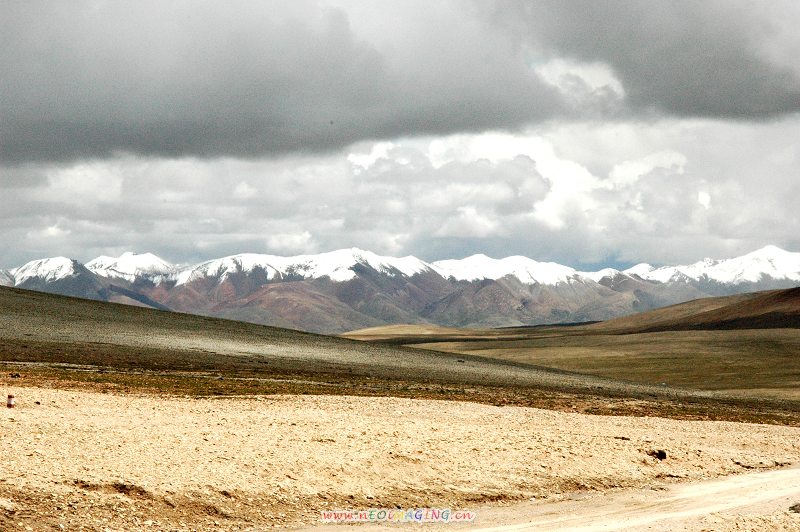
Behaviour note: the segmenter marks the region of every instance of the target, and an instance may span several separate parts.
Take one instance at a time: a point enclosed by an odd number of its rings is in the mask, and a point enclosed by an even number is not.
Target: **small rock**
[[[652,450],[648,451],[647,452],[648,455],[655,458],[659,460],[664,460],[667,458],[667,454],[665,450],[659,449],[656,450]]]
[[[800,513],[800,503],[797,503],[789,507],[789,510],[794,513]]]

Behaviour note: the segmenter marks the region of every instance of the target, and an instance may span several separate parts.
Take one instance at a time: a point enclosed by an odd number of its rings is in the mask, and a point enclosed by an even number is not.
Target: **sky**
[[[770,244],[800,252],[800,32],[800,3],[792,1],[626,1],[428,0],[145,1],[0,1],[0,268],[12,268],[32,259],[62,255],[81,260],[128,251],[153,253],[178,264],[245,252],[291,255],[357,247],[381,254],[435,260],[484,253],[498,258],[516,254],[578,267],[684,263],[739,255]]]

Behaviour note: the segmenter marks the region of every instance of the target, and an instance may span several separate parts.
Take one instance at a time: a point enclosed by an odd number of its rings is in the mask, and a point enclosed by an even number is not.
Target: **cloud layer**
[[[520,254],[576,265],[587,264],[690,261],[707,256],[732,256],[771,242],[792,249],[800,249],[795,229],[800,223],[794,200],[800,193],[796,173],[800,151],[792,134],[800,125],[797,119],[776,124],[730,125],[719,122],[670,122],[593,125],[570,124],[525,134],[473,134],[356,144],[349,151],[323,156],[297,156],[260,160],[127,157],[62,165],[28,165],[29,186],[9,186],[0,200],[5,267],[38,256],[65,254],[86,260],[96,255],[151,250],[172,260],[197,260],[245,251],[291,254],[357,246],[392,255],[412,253],[431,260],[482,252],[497,256]]]
[[[258,156],[297,151],[319,151],[343,147],[357,140],[516,126],[555,115],[561,105],[557,91],[519,63],[509,41],[473,19],[459,31],[464,17],[454,10],[442,15],[452,27],[443,34],[427,36],[426,48],[417,54],[388,44],[382,49],[358,36],[344,10],[303,0],[298,2],[98,2],[5,4],[1,20],[4,96],[0,104],[0,118],[3,124],[2,149],[5,161],[54,160],[109,156],[119,151],[154,156]]]
[[[0,21],[3,97],[0,101],[0,149],[6,162],[80,159],[110,156],[117,152],[159,156],[260,156],[298,151],[312,152],[340,148],[359,140],[500,129],[513,130],[548,119],[654,111],[677,116],[763,118],[800,110],[800,85],[795,58],[800,49],[792,31],[780,26],[785,17],[799,18],[796,2],[765,6],[724,2],[523,2],[445,2],[433,8],[427,3],[403,2],[398,6],[338,5],[302,0],[295,2],[231,2],[187,1],[102,2],[79,0],[68,4],[48,2],[5,3]],[[591,86],[591,69],[604,68],[616,85]],[[547,76],[556,60],[572,65],[556,79]],[[392,21],[391,30],[375,20]]]
[[[357,246],[388,254],[412,253],[431,260],[481,252],[497,256],[520,254],[574,265],[680,261],[745,252],[771,242],[797,251],[800,151],[795,135],[800,125],[800,40],[795,29],[800,15],[798,3],[577,1],[374,2],[370,1],[223,2],[112,2],[81,0],[68,3],[42,2],[3,3],[0,11],[0,193],[0,267],[11,267],[33,258],[61,254],[83,259],[126,251],[154,251],[173,261],[190,261],[244,251],[294,254]]]
[[[696,2],[688,0],[655,3],[632,0],[613,0],[608,2],[547,0],[534,2],[522,0],[503,0],[489,5],[489,11],[498,23],[515,31],[519,38],[554,56],[589,64],[600,63],[612,69],[625,91],[627,104],[635,111],[653,110],[675,116],[750,119],[762,119],[797,112],[800,108],[800,68],[795,58],[800,48],[795,32],[786,27],[786,21],[800,19],[800,6],[795,2],[784,1],[767,4],[736,1],[720,1]]]

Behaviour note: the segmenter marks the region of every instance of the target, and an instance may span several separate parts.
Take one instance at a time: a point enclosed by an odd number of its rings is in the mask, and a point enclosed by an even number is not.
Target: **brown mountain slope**
[[[595,332],[607,332],[624,333],[697,330],[800,328],[800,287],[795,288],[696,300],[635,315],[611,320],[586,327]]]

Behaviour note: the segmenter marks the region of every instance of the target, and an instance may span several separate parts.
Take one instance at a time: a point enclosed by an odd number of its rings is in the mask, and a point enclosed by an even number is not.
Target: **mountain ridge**
[[[730,259],[706,259],[687,265],[654,267],[643,263],[622,271],[611,268],[586,273],[564,265],[518,256],[496,259],[478,254],[466,258],[427,262],[412,256],[396,258],[352,248],[313,255],[282,256],[243,253],[183,266],[174,265],[150,253],[124,253],[119,257],[100,256],[84,264],[65,257],[35,260],[6,272],[0,270],[0,284],[92,299],[112,301],[326,333],[337,333],[359,328],[396,323],[425,323],[443,326],[509,326],[605,320],[699,298],[790,287],[800,284],[800,254],[770,246]]]

